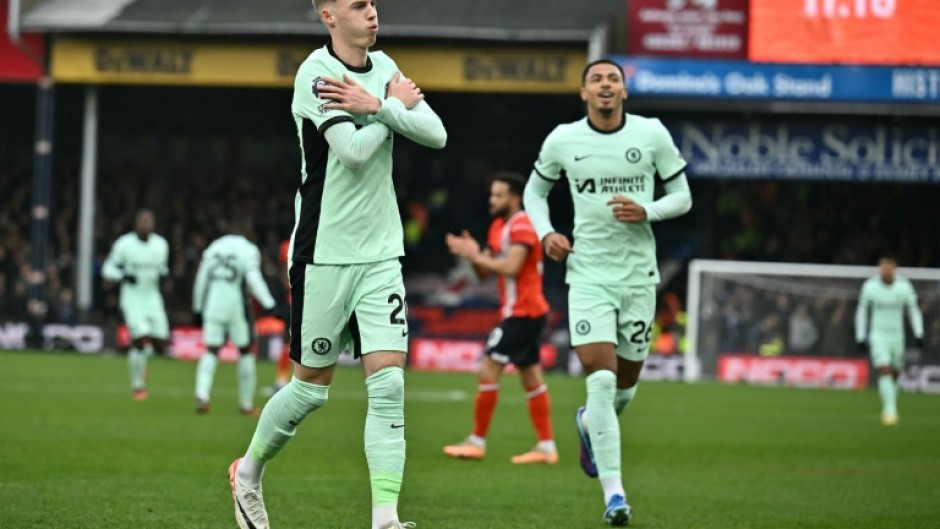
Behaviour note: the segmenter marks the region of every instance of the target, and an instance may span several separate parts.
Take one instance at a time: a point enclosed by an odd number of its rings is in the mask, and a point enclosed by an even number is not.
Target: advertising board
[[[940,46],[937,46],[935,32],[940,20],[940,11],[936,0],[751,0],[750,17],[749,57],[751,61],[814,64],[927,65],[940,65]]]

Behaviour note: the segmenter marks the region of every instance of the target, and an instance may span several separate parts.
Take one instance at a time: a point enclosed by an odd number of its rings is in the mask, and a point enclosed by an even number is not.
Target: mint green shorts
[[[292,300],[291,313],[290,357],[301,365],[312,368],[326,367],[335,364],[339,356],[347,347],[351,347],[355,357],[377,351],[408,351],[408,326],[406,316],[406,302],[400,262],[394,259],[374,263],[347,265],[318,265],[293,262],[289,270]]]
[[[899,371],[903,369],[904,365],[904,336],[883,336],[873,332],[869,339],[870,353],[872,364],[875,368],[882,367],[891,367]]]
[[[146,337],[167,340],[169,337],[169,326],[167,316],[164,308],[150,305],[141,307],[126,307],[122,308],[123,318],[132,339],[137,339]]]
[[[571,343],[574,347],[594,343],[613,343],[619,357],[632,361],[642,362],[648,357],[651,338],[651,327],[654,316],[656,296],[655,285],[648,285],[628,287],[612,287],[604,285],[586,284],[570,284],[569,288],[568,305],[569,328],[571,339]]]
[[[224,345],[226,337],[231,341],[234,346],[240,349],[244,349],[250,345],[254,339],[253,324],[247,314],[218,320],[213,319],[204,321],[203,326],[203,338],[204,342],[207,347],[220,347]]]

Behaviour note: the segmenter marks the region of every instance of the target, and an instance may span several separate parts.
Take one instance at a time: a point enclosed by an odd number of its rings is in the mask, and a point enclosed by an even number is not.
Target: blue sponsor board
[[[899,125],[888,122],[872,122],[859,120],[785,119],[737,120],[729,119],[663,120],[688,164],[690,176],[702,178],[739,178],[924,183],[940,183],[940,126],[930,126],[922,121]]]
[[[860,102],[899,103],[940,103],[940,68],[864,66],[759,64],[742,61],[725,61],[653,58],[625,56],[611,57],[623,67],[630,92],[634,96],[696,98]]]

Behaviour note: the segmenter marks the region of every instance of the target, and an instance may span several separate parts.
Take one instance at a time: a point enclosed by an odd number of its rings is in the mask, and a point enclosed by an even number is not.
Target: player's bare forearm
[[[482,269],[487,272],[487,276],[491,271],[505,276],[512,277],[518,274],[519,268],[510,263],[509,259],[503,258],[496,258],[483,254],[481,254],[471,261],[474,266]]]
[[[482,279],[486,279],[491,275],[492,271],[489,269],[481,265],[471,261],[471,264],[478,278]]]
[[[531,249],[528,245],[519,243],[514,243],[499,257],[494,259],[493,266],[494,271],[508,277],[516,277],[520,272],[528,256]]]

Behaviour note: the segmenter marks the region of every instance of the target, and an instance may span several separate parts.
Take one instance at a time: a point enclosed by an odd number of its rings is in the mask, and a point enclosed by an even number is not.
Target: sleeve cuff
[[[662,178],[661,182],[665,183],[669,182],[677,178],[685,172],[688,166],[689,165],[685,164],[679,170],[675,172],[671,175],[665,178]]]
[[[543,179],[549,182],[556,183],[560,180],[560,178],[554,179],[550,178],[542,173],[536,168],[532,168],[538,176]]]
[[[348,116],[344,115],[334,117],[322,123],[318,128],[318,132],[322,135],[324,135],[328,129],[335,125],[343,122],[347,122],[354,123],[353,117]]]

